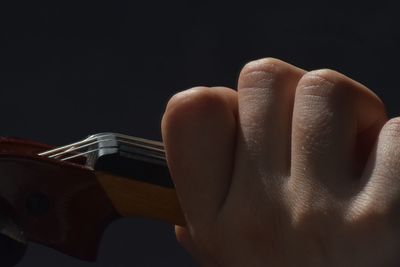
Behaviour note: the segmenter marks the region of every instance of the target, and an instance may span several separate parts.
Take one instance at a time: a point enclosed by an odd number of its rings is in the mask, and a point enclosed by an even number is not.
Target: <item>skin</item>
[[[400,231],[400,117],[388,120],[383,102],[370,90],[361,84],[333,70],[325,69],[308,72],[278,59],[266,58],[248,63],[241,71],[236,90],[222,87],[197,87],[178,93],[169,100],[162,122],[162,132],[169,166],[187,222],[187,227],[176,227],[176,238],[202,266],[399,266]]]

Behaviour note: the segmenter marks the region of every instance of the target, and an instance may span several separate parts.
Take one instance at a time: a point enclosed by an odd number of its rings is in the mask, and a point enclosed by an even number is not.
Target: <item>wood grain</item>
[[[135,180],[131,178],[125,178],[120,176],[116,176],[108,173],[96,171],[95,175],[98,181],[102,186],[110,200],[114,208],[120,216],[127,217],[142,217],[161,220],[167,222],[177,225],[185,226],[185,222],[175,190],[173,189],[156,185]]]

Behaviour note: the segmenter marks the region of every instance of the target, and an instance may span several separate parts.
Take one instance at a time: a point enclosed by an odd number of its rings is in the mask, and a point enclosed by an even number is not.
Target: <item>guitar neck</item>
[[[118,214],[124,217],[142,217],[160,220],[177,225],[185,226],[185,222],[175,190],[172,188],[149,183],[138,180],[132,179],[132,177],[125,177],[116,175],[106,172],[96,171],[96,176],[98,181],[109,198]]]
[[[139,216],[156,219],[183,226],[185,223],[167,165],[164,147],[161,142],[155,141],[114,133],[100,133],[91,136],[81,141],[40,153],[39,155],[63,161],[74,161],[93,169],[96,177],[119,215],[126,217],[135,217]]]
[[[127,137],[119,135],[112,135],[116,146],[105,145],[100,143],[100,149],[94,154],[92,154],[91,163],[96,173],[96,177],[110,199],[117,212],[122,216],[127,217],[143,217],[157,219],[178,225],[184,225],[185,223],[173,183],[166,162],[164,150],[161,143],[152,141],[143,141],[131,140]]]

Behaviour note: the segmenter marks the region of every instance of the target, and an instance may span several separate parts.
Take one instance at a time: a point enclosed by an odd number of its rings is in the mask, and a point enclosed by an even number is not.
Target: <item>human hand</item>
[[[400,213],[398,208],[400,203],[400,119],[396,118],[388,121],[382,101],[366,87],[333,70],[305,71],[282,61],[270,58],[248,63],[241,72],[237,91],[220,87],[211,88],[201,87],[191,89],[175,95],[168,103],[162,122],[162,128],[169,167],[187,222],[187,228],[176,227],[177,239],[202,266],[399,266],[400,259],[397,255],[400,248]]]

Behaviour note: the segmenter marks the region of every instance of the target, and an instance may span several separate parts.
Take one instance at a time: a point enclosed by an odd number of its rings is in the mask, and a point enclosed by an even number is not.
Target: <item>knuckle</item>
[[[377,146],[376,156],[378,159],[376,164],[378,165],[377,171],[384,173],[392,177],[396,177],[400,174],[398,172],[400,165],[400,158],[399,160],[400,152],[400,117],[396,117],[398,118],[393,118],[386,122],[381,131],[379,135]]]
[[[302,76],[298,84],[297,90],[296,90],[298,94],[323,98],[341,97],[348,93],[346,82],[343,75],[333,70],[329,69],[322,69],[318,70],[311,71]]]
[[[256,60],[255,60],[249,62],[243,67],[242,72],[245,73],[257,71],[263,71],[270,72],[276,70],[277,66],[286,64],[286,63],[278,59],[268,57],[270,58],[264,58]]]
[[[398,213],[398,205],[391,203],[383,203],[386,201],[382,201],[378,203],[375,201],[373,202],[369,200],[363,200],[356,199],[356,201],[350,205],[348,209],[344,215],[344,222],[349,226],[355,228],[359,228],[368,229],[368,232],[375,233],[379,232],[380,228],[386,228],[392,219],[399,216],[392,216]],[[369,203],[363,203],[366,201]],[[382,225],[386,225],[385,227]]]
[[[199,87],[194,87],[177,93],[171,97],[168,103],[168,105],[180,103],[190,101],[204,94],[204,91],[206,91],[210,88],[203,86],[197,86]]]
[[[200,87],[195,87],[174,95],[169,101],[162,117],[161,127],[164,131],[169,132],[173,129],[182,129],[182,127],[187,128],[187,125],[193,125],[193,122],[201,122],[203,123],[207,121],[214,122],[220,120],[226,120],[231,126],[235,124],[235,111],[232,110],[232,105],[230,97],[226,96],[231,92],[228,92],[228,88],[224,88],[224,90],[217,90],[216,88]]]
[[[299,76],[301,72],[298,68],[285,62],[275,58],[265,58],[253,61],[246,64],[242,69],[239,78],[239,88],[256,87],[265,87],[265,85],[271,83],[275,81],[282,81],[280,80],[291,78],[295,76]]]
[[[291,220],[293,227],[301,227],[305,225],[309,225],[312,222],[319,221],[327,219],[327,214],[335,214],[334,210],[338,208],[338,207],[333,208],[332,206],[331,200],[326,197],[323,198],[314,196],[310,191],[304,195],[298,195],[299,200],[297,203],[293,203],[290,208]]]
[[[394,117],[396,118],[392,118],[388,121],[384,125],[382,130],[386,136],[400,137],[400,117]]]
[[[211,113],[215,112],[223,106],[225,107],[226,102],[222,96],[215,92],[214,92],[212,88],[204,87],[195,87],[176,94],[169,100],[166,108],[165,115],[167,117],[177,118],[186,117],[190,114],[197,115],[207,113]]]

